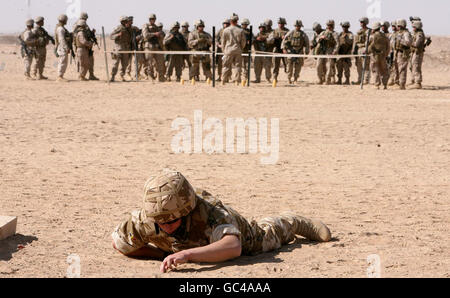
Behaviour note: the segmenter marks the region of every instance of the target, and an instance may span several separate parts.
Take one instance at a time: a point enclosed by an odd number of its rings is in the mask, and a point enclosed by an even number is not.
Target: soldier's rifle
[[[27,46],[25,42],[19,34],[18,39],[19,40],[21,47],[21,55],[23,59],[26,55],[28,57],[30,55],[30,51],[29,53]]]

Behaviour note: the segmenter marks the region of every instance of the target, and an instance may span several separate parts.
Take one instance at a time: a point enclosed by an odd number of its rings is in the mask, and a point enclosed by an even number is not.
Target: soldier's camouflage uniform
[[[33,60],[33,59],[35,55],[35,46],[37,42],[37,38],[34,34],[32,30],[27,28],[24,32],[22,32],[20,36],[25,43],[28,52],[28,56],[24,51],[22,51],[24,66],[24,71],[25,77],[29,79],[30,77],[30,73]]]
[[[80,69],[79,78],[83,81],[87,79],[85,77],[89,70],[90,66],[90,62],[91,62],[89,53],[93,45],[93,42],[89,40],[86,35],[87,34],[86,29],[82,27],[78,27],[76,31],[74,32],[75,34],[74,40],[76,45],[77,51],[77,58],[80,65]]]
[[[412,84],[417,83],[415,84],[421,85],[423,79],[422,76],[422,66],[425,49],[425,44],[426,38],[424,33],[422,29],[417,29],[417,31],[413,33],[412,48],[412,57],[411,61],[412,73]]]
[[[325,55],[338,55],[338,49],[339,43],[338,36],[337,32],[327,29],[321,33],[318,38],[319,39],[319,43],[318,47],[320,47],[320,40],[323,36],[324,48],[324,53],[321,51]],[[336,58],[330,58],[328,59],[319,59],[319,63],[325,63],[325,66],[318,67],[319,70],[326,70],[328,69],[326,77],[326,84],[335,84],[336,66]],[[324,74],[319,74],[319,77],[324,77]],[[326,65],[328,63],[328,68]]]
[[[399,83],[401,89],[405,89],[406,84],[407,80],[407,75],[409,59],[411,54],[412,37],[410,33],[407,29],[401,28],[398,32],[396,37],[395,44],[395,50],[398,63],[399,73]]]
[[[235,235],[239,237],[241,242],[243,255],[252,255],[277,249],[295,239],[295,234],[302,234],[301,222],[307,220],[299,216],[289,213],[284,213],[278,217],[268,217],[261,220],[249,222],[237,212],[220,201],[215,199],[207,191],[197,190],[196,207],[188,215],[183,218],[182,224],[175,234],[170,235],[161,230],[155,222],[150,219],[145,210],[134,211],[128,220],[118,225],[112,235],[113,240],[117,249],[124,254],[129,254],[149,244],[155,246],[169,254],[192,248],[203,246],[219,241],[226,235]]]
[[[298,30],[294,29],[287,33],[284,38],[281,45],[282,50],[286,50],[290,54],[304,54],[308,55],[310,51],[310,45],[308,36],[302,30]],[[288,78],[290,83],[293,76],[295,81],[297,81],[299,77],[301,69],[304,64],[304,58],[288,58]]]
[[[190,74],[192,70],[191,71],[192,65],[190,59],[190,55],[183,55],[183,68],[187,64],[189,71]],[[187,29],[183,27],[182,28],[180,31],[181,34],[183,35],[186,45],[188,44],[188,42],[190,31]],[[189,49],[187,46],[187,51]],[[192,78],[190,77],[189,79],[191,80]]]
[[[271,32],[268,37],[268,43],[272,44],[274,45],[273,50],[273,52],[278,53],[282,53],[282,47],[281,47],[283,40],[288,33],[289,29],[285,27],[281,29],[281,28],[278,27]],[[273,79],[278,80],[280,66],[283,58],[278,57],[274,57],[272,62],[274,66],[273,69]]]
[[[234,82],[241,82],[242,66],[242,59],[243,61],[242,52],[243,49],[246,45],[247,41],[246,36],[243,29],[233,25],[231,25],[224,30],[222,38],[222,44],[221,46],[224,52],[223,61],[224,66],[223,81],[228,82],[232,74],[233,66],[236,70],[234,77]]]
[[[254,38],[252,33],[249,28],[242,28],[246,37],[246,45],[243,50],[242,49],[243,54],[248,54],[251,50],[250,46],[250,42],[254,42],[253,41]],[[248,57],[244,56],[243,59],[243,76],[246,81],[248,78],[248,64],[249,60]]]
[[[361,55],[366,54],[366,47],[369,27],[364,29],[362,27],[357,33],[355,39],[355,47],[357,47],[357,53]],[[357,83],[360,83],[362,78],[363,67],[363,63],[365,59],[364,57],[357,57],[356,59],[355,57],[355,62],[357,69],[358,75],[358,79]],[[370,57],[367,57],[365,67],[364,82],[365,84],[369,84],[371,76],[370,69]]]
[[[390,76],[388,85],[391,86],[395,85],[395,84],[399,85],[399,70],[398,66],[397,55],[394,54],[391,62],[391,66],[389,70],[389,76]],[[395,42],[398,32],[399,31],[394,31],[390,33],[389,37],[390,41],[391,51],[395,51]]]
[[[93,79],[95,80],[97,79],[94,74],[94,64],[95,64],[93,47],[92,45],[91,48],[89,50],[88,61],[89,59],[89,65],[88,69],[89,75],[89,79]],[[78,23],[80,20],[84,20],[87,21],[87,19],[83,18],[79,18],[77,22],[73,25],[72,31],[74,36],[73,40],[74,44],[74,50],[77,51],[75,39],[76,32],[78,32]],[[89,26],[90,25],[86,25],[86,29],[83,29],[87,31],[92,31]]]
[[[130,54],[130,58],[128,66],[126,71],[129,77],[131,78],[135,78],[135,69],[132,75],[132,66],[136,69],[136,63],[135,59],[137,59],[138,70],[137,72],[139,77],[143,66],[145,65],[145,54],[143,53],[137,53],[136,56],[134,54]],[[132,39],[131,49],[133,50],[140,51],[144,51],[142,32],[140,28],[136,26],[132,26],[131,29],[132,33],[133,33],[136,40],[135,43]]]
[[[125,26],[121,24],[113,30],[110,37],[114,42],[114,50],[119,51],[130,51],[132,42],[132,29]],[[119,63],[121,66],[120,75],[123,80],[128,66],[130,61],[130,53],[112,53],[113,64],[111,72],[111,79],[114,80],[119,68]]]
[[[163,51],[163,38],[164,38],[161,34],[159,29],[156,24],[149,24],[145,24],[142,30],[142,34],[144,39],[144,47],[146,51]],[[154,65],[158,74],[158,78],[161,82],[165,81],[165,68],[164,55],[148,53],[144,55],[146,60],[145,65],[145,74],[155,79],[155,75],[153,71],[153,65]]]
[[[55,31],[55,35],[56,49],[58,56],[58,75],[61,79],[67,70],[70,51],[70,46],[68,45],[72,43],[72,38],[68,30],[61,24],[57,24]]]
[[[353,51],[354,37],[352,32],[348,31],[347,33],[341,32],[338,37],[339,41],[339,55],[351,55]],[[338,84],[342,84],[343,75],[345,76],[345,80],[344,84],[350,84],[350,70],[352,65],[351,58],[342,58],[337,60],[337,70]]]
[[[200,62],[202,65],[203,73],[207,79],[212,79],[211,66],[211,59],[210,55],[190,55],[191,62],[192,66],[190,74],[190,77],[199,80],[200,72]],[[189,34],[188,45],[193,51],[210,51],[210,47],[212,46],[212,38],[210,34],[204,31],[202,32],[196,29]]]
[[[165,37],[163,42],[166,50],[171,51],[183,51],[187,50],[187,45],[186,41],[183,36],[179,31],[178,28],[172,28],[172,31]],[[169,64],[167,70],[166,76],[169,81],[171,77],[175,67],[175,74],[176,72],[177,81],[180,81],[182,73],[184,60],[184,55],[170,55],[169,60]]]
[[[271,72],[272,64],[272,57],[255,57],[254,62],[254,69],[257,83],[261,81],[261,76],[263,68],[265,71],[266,80],[270,82],[272,76]],[[268,39],[269,33],[265,31],[263,32],[259,32],[256,36],[253,44],[255,51],[262,52],[271,52],[271,49],[273,49],[268,42],[267,37]],[[258,38],[262,38],[265,40],[258,40]]]
[[[376,31],[371,37],[369,47],[369,52],[372,56],[372,65],[373,71],[375,75],[375,86],[379,87],[381,82],[386,89],[389,78],[389,74],[387,62],[387,57],[390,51],[390,43],[389,39],[385,34],[380,31]]]
[[[223,63],[223,55],[217,55],[216,58],[216,62],[217,72],[218,76],[217,81],[221,81],[222,77]],[[216,37],[216,41],[217,53],[223,53],[223,52],[222,45],[221,47],[223,37],[223,33],[226,28],[221,28],[217,34]]]
[[[326,62],[324,58],[317,58],[316,65],[316,69],[318,78],[318,82],[319,84],[323,84],[326,80]],[[314,33],[313,37],[311,41],[311,48],[313,52],[312,54],[315,55],[324,55],[326,51],[323,51],[318,39],[320,34],[324,31],[322,30],[316,30],[318,31],[314,31]]]
[[[45,66],[47,54],[47,50],[46,48],[49,43],[50,40],[48,38],[45,33],[45,29],[36,24],[35,23],[35,28],[33,30],[33,34],[37,37],[37,41],[35,49],[35,63],[33,69],[33,75],[38,78],[44,78],[43,74]]]

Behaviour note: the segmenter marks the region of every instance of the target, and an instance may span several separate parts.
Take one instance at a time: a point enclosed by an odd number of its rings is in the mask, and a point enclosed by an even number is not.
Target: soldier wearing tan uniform
[[[89,80],[99,80],[94,74],[94,63],[95,65],[93,48],[92,46],[89,50]],[[74,26],[72,31],[75,36],[75,31],[77,31],[77,26],[79,20],[84,20],[86,23],[86,29],[83,29],[87,32],[89,32],[89,35],[94,35],[94,37],[96,32],[95,29],[91,30],[87,23],[87,21],[89,17],[87,13],[86,12],[82,12],[79,19],[74,25]],[[76,48],[76,43],[75,46]]]
[[[163,42],[166,50],[171,51],[185,51],[187,48],[187,44],[183,36],[179,31],[181,25],[176,21],[172,26],[169,34],[165,37]],[[170,81],[173,71],[175,67],[176,79],[177,82],[181,81],[181,78],[184,60],[183,55],[169,55],[169,63],[166,76],[168,81]]]
[[[114,51],[131,51],[132,37],[131,20],[126,16],[122,16],[120,19],[120,25],[113,30],[110,37],[114,42]],[[121,69],[120,74],[122,81],[126,82],[125,76],[126,70],[128,66],[130,59],[130,53],[112,53],[113,64],[111,72],[111,77],[110,81],[113,82],[115,81],[115,77],[121,63]]]
[[[33,60],[35,53],[35,47],[37,43],[37,38],[33,32],[34,20],[30,19],[26,21],[26,29],[19,37],[23,42],[24,44],[21,51],[21,54],[23,58],[24,66],[24,75],[27,80],[32,80],[30,73]]]
[[[216,36],[216,45],[217,49],[216,52],[220,54],[221,53],[223,53],[222,44],[223,34],[224,30],[230,26],[230,19],[225,19],[223,23],[222,22],[222,27],[219,31]],[[217,81],[221,81],[222,77],[223,63],[223,57],[222,55],[218,55],[216,56],[216,60],[217,66],[216,64],[218,75]]]
[[[37,40],[35,52],[35,63],[33,69],[33,74],[36,79],[41,80],[47,80],[48,78],[43,75],[44,70],[46,61],[47,54],[47,50],[46,48],[50,41],[47,31],[43,28],[44,24],[44,17],[37,17],[35,20],[35,27],[33,30],[33,34],[36,36]]]
[[[396,58],[398,62],[399,72],[399,82],[401,91],[406,89],[407,74],[409,60],[411,53],[412,37],[409,31],[407,30],[406,25],[407,25],[406,20],[402,19],[397,21],[398,32],[396,36],[394,44],[395,48],[395,52]]]
[[[324,55],[325,53],[325,48],[320,45],[318,39],[321,33],[324,31],[322,27],[319,23],[315,22],[313,25],[313,29],[314,33],[313,38],[311,41],[311,48],[313,55]],[[318,84],[323,84],[326,80],[326,62],[324,58],[317,58],[316,61],[316,68],[318,79]]]
[[[249,222],[231,207],[225,205],[206,191],[195,190],[182,174],[177,172],[166,172],[148,180],[144,188],[143,209],[133,212],[128,220],[119,224],[112,234],[113,247],[124,255],[131,257],[147,257],[163,260],[160,268],[161,272],[166,272],[181,264],[188,262],[221,262],[244,255],[253,255],[274,250],[294,240],[296,235],[300,235],[310,240],[320,242],[326,242],[331,240],[331,233],[327,226],[318,220],[308,219],[287,211],[278,217],[268,217],[261,220]]]
[[[381,82],[386,90],[389,77],[387,62],[387,57],[390,51],[390,42],[388,37],[380,30],[382,26],[379,21],[372,25],[373,34],[370,39],[369,52],[372,56],[373,65],[372,66],[374,71],[375,77],[375,86],[379,89]]]
[[[75,32],[74,31],[75,36],[74,38],[77,50],[77,58],[80,66],[79,79],[82,81],[89,81],[85,77],[89,70],[90,64],[90,58],[89,53],[93,45],[92,41],[88,40],[87,36],[87,32],[88,28],[85,20],[82,19],[77,22],[77,28]]]
[[[388,86],[400,85],[399,84],[399,74],[398,63],[397,58],[395,54],[395,42],[398,31],[396,20],[391,23],[392,28],[392,32],[389,36],[391,49],[390,57],[390,61],[391,65],[389,71],[390,78],[389,81]]]
[[[185,40],[186,45],[188,44],[189,34],[190,34],[189,27],[190,27],[188,22],[186,21],[181,24],[181,32],[180,32],[183,36]],[[191,73],[192,63],[191,65],[190,59],[190,55],[183,55],[183,67],[184,69],[186,64],[187,64],[189,71],[189,73]],[[186,50],[190,49],[187,46]],[[190,80],[192,79],[191,77]]]
[[[425,46],[426,39],[425,35],[422,29],[423,25],[421,21],[414,21],[412,25],[413,29],[412,52],[411,67],[412,65],[412,82],[415,83],[412,88],[415,89],[422,89],[422,66],[425,49],[426,45]]]
[[[319,43],[318,47],[323,47],[324,49],[325,55],[338,55],[338,48],[339,44],[338,35],[334,30],[335,24],[334,20],[329,20],[327,23],[327,29],[320,34],[318,38]],[[335,79],[336,71],[336,58],[325,59],[322,63],[327,63],[329,67],[323,67],[319,69],[328,69],[326,77],[326,84],[328,85],[336,83]],[[323,75],[318,76],[323,78]]]
[[[144,50],[143,43],[142,31],[143,30],[138,27],[133,25],[134,21],[134,16],[130,16],[128,17],[131,23],[131,28],[132,36],[133,38],[133,34],[135,40],[132,39],[131,49],[134,50],[138,51],[142,51]],[[137,59],[137,65],[138,69],[137,73],[139,78],[141,70],[145,63],[145,54],[141,53],[137,53],[136,56],[134,54],[130,54],[130,60],[127,69],[127,73],[129,77],[131,80],[135,78],[135,74],[131,73],[132,66],[136,67],[136,62],[135,60],[133,64],[133,59]]]
[[[56,48],[56,52],[58,57],[58,81],[68,81],[63,77],[66,71],[68,66],[69,55],[71,51],[72,37],[68,30],[65,27],[68,19],[67,15],[60,15],[58,18],[59,23],[57,25],[55,31]]]
[[[261,83],[261,76],[263,68],[264,68],[267,81],[271,83],[271,78],[272,74],[271,73],[272,59],[269,57],[255,57],[254,62],[254,70],[256,79],[255,79],[254,83]],[[266,23],[261,23],[259,27],[259,33],[255,37],[254,44],[253,42],[254,49],[257,53],[261,53],[263,54],[268,51],[269,46],[267,40],[269,34],[266,30]]]
[[[309,39],[305,32],[300,29],[304,26],[303,25],[301,20],[298,20],[294,23],[295,29],[288,32],[285,36],[282,42],[281,46],[283,53],[290,54],[304,54],[308,55],[310,51],[310,46]],[[298,58],[288,58],[288,79],[290,84],[292,84],[292,77],[294,77],[293,82],[297,82],[300,74],[301,69],[304,64],[304,58]]]
[[[354,39],[353,33],[349,31],[350,26],[350,22],[347,21],[340,24],[343,30],[338,36],[339,42],[339,48],[338,53],[341,55],[351,55],[353,51]],[[337,60],[337,75],[338,79],[337,84],[342,84],[342,78],[345,74],[345,80],[344,85],[350,85],[350,70],[352,65],[351,58],[341,58]]]
[[[189,48],[195,51],[205,51],[209,52],[212,45],[212,38],[210,34],[204,31],[205,25],[201,19],[196,22],[196,30],[192,31],[189,35],[188,44]],[[211,66],[211,59],[210,55],[191,55],[192,70],[189,76],[197,81],[201,80],[200,79],[200,62],[202,65],[203,73],[206,79],[212,79]]]
[[[160,30],[156,24],[156,15],[152,13],[149,17],[149,23],[144,25],[142,31],[144,42],[144,47],[146,51],[163,51],[163,37]],[[145,56],[146,61],[145,64],[145,73],[153,79],[157,78],[156,77],[153,71],[153,66],[154,64],[158,73],[158,78],[160,82],[165,82],[165,70],[164,55],[158,54],[147,53]]]
[[[251,32],[249,27],[250,23],[249,19],[244,18],[241,23],[241,27],[244,31],[244,33],[246,37],[246,45],[243,50],[243,54],[248,54],[251,50],[250,46],[252,41],[254,37],[252,32]],[[248,78],[248,64],[249,60],[247,55],[246,55],[244,56],[243,57],[243,76],[246,81]]]
[[[242,64],[243,59],[242,54],[247,42],[246,36],[243,29],[242,29],[237,26],[238,22],[238,16],[234,16],[230,18],[230,26],[223,31],[221,47],[224,53],[223,59],[224,69],[223,83],[228,83],[232,73],[233,66],[236,70],[233,81],[236,82],[241,82]]]
[[[286,25],[286,19],[281,17],[278,21],[278,28],[274,30],[270,33],[268,38],[268,42],[274,45],[273,50],[274,53],[282,53],[283,51],[281,45],[286,35],[289,31],[289,29],[285,27]],[[286,58],[274,57],[273,60],[273,66],[274,64],[273,73],[273,78],[274,80],[278,80],[280,66],[281,62]]]
[[[368,18],[364,17],[359,20],[361,25],[361,29],[357,33],[355,39],[355,52],[360,55],[366,55],[366,46],[369,29],[367,26],[369,22]],[[358,75],[358,80],[353,84],[360,84],[361,82],[364,61],[366,60],[364,78],[365,84],[369,84],[370,80],[370,58],[365,59],[364,57],[358,57],[354,59],[356,64]]]

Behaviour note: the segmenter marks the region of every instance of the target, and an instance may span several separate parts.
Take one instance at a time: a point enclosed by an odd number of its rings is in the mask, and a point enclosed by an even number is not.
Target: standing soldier
[[[278,21],[278,28],[274,30],[270,34],[268,38],[268,42],[273,43],[274,46],[273,51],[275,53],[283,53],[283,50],[281,46],[283,40],[286,35],[289,31],[290,30],[285,27],[286,25],[286,19],[281,17],[280,17]],[[273,59],[274,68],[273,71],[273,78],[276,82],[278,79],[279,71],[281,62],[282,60],[286,68],[286,62],[285,58],[275,57]]]
[[[270,35],[274,32],[273,31],[272,27],[273,23],[271,19],[266,19],[264,23],[266,27],[267,40],[266,43],[266,51],[269,53],[273,53],[274,49],[274,40],[269,39]],[[265,57],[264,59],[268,61],[265,61],[267,67],[269,67],[269,70],[272,71],[273,63],[273,57]],[[268,81],[271,82],[271,79]]]
[[[21,53],[24,63],[24,67],[25,71],[24,74],[26,80],[32,80],[30,74],[33,58],[35,54],[35,46],[37,42],[37,38],[33,32],[34,20],[30,19],[26,21],[26,27],[25,31],[21,33],[18,38],[21,44]]]
[[[184,50],[188,50],[187,46],[190,32],[189,29],[189,23],[186,21],[181,24],[182,29],[181,30],[181,34],[183,35],[186,45],[186,49]],[[184,69],[186,63],[188,65],[189,73],[191,73],[192,63],[191,65],[190,59],[190,55],[183,55],[183,67]],[[190,77],[189,79],[191,80],[192,78]]]
[[[66,71],[68,66],[68,60],[69,54],[73,54],[72,43],[72,36],[69,32],[65,27],[68,19],[67,15],[60,15],[58,18],[59,23],[57,25],[55,31],[56,48],[56,52],[58,59],[58,79],[56,80],[63,82],[68,81],[63,77]]]
[[[92,46],[89,50],[89,80],[99,80],[94,74],[94,55],[93,48]],[[86,12],[82,12],[78,21],[83,19],[86,23],[86,30],[88,39],[92,42],[93,42],[92,38],[95,37],[96,32],[95,28],[91,30],[89,26],[87,25],[87,21],[89,17],[87,13]],[[75,33],[78,22],[77,21],[74,26],[72,31]]]
[[[397,21],[398,32],[395,39],[395,54],[398,62],[399,74],[399,81],[401,90],[405,90],[406,88],[407,75],[409,59],[410,58],[412,41],[412,37],[410,33],[406,28],[407,24],[406,20],[402,19]]]
[[[162,35],[160,30],[156,24],[156,15],[152,13],[149,17],[149,23],[145,24],[142,31],[143,37],[145,42],[144,47],[146,51],[163,51]],[[160,82],[165,82],[165,71],[164,56],[161,54],[157,54],[147,53],[145,56],[146,60],[145,65],[145,71],[146,75],[151,77],[152,79],[156,78],[153,71],[152,65],[154,64],[158,73],[158,78]]]
[[[412,82],[415,83],[412,88],[415,89],[422,89],[422,66],[425,48],[426,46],[426,38],[422,28],[424,27],[421,21],[414,21],[412,25],[413,29],[412,52],[411,67],[412,65]]]
[[[301,20],[297,20],[294,24],[295,28],[286,34],[282,42],[281,46],[283,53],[296,54],[304,54],[308,55],[310,51],[309,43],[309,39],[307,35],[301,29],[303,25]],[[304,64],[304,58],[288,58],[288,76],[289,84],[292,84],[292,76],[294,76],[294,82],[297,82],[300,74],[301,69]]]
[[[133,25],[134,21],[134,16],[130,16],[128,17],[131,23],[132,40],[131,49],[134,50],[139,51],[143,51],[142,42],[142,30],[138,27]],[[137,53],[136,56],[134,54],[130,54],[130,58],[129,63],[127,69],[127,73],[130,78],[132,81],[134,77],[135,76],[131,74],[131,69],[133,64],[136,65],[136,61],[134,64],[133,61],[135,56],[137,60],[138,69],[137,72],[138,73],[138,77],[140,77],[140,73],[143,63],[144,65],[145,58],[143,53]]]
[[[270,83],[271,81],[271,65],[272,61],[270,57],[255,57],[254,63],[255,79],[254,83],[261,83],[261,75],[264,67],[266,79]],[[260,54],[267,52],[268,45],[267,40],[268,34],[266,30],[266,24],[262,22],[259,26],[259,32],[256,36],[253,45],[256,52]]]
[[[311,51],[312,49],[314,55],[325,55],[326,52],[324,47],[319,43],[319,39],[318,39],[320,35],[323,31],[322,27],[319,23],[315,22],[313,25],[313,29],[314,33],[313,38],[311,42]],[[316,66],[318,79],[318,84],[321,84],[320,85],[324,83],[326,79],[326,59],[322,58],[317,58],[317,62]]]
[[[248,76],[248,65],[249,61],[248,58],[248,54],[251,50],[250,46],[253,40],[253,33],[251,32],[249,27],[250,23],[249,19],[244,18],[241,23],[241,27],[244,31],[244,33],[246,37],[246,45],[243,50],[243,54],[246,54],[243,59],[243,74],[244,80],[247,80]]]
[[[335,24],[334,20],[329,20],[326,25],[327,25],[327,29],[320,34],[318,38],[319,42],[319,46],[325,48],[325,55],[337,55],[338,51],[339,42],[338,38],[338,34],[334,30]],[[326,85],[335,84],[336,66],[336,59],[334,58],[324,60],[328,63],[328,72],[326,78]],[[325,65],[325,69],[327,68]]]
[[[203,20],[198,20],[195,25],[196,25],[196,29],[189,34],[188,42],[188,46],[194,51],[205,51],[209,52],[212,45],[212,38],[210,34],[204,31],[205,25]],[[202,65],[203,73],[206,78],[212,80],[211,65],[211,59],[210,55],[191,55],[192,71],[190,74],[190,78],[194,78],[196,81],[200,81],[200,62]]]
[[[120,25],[114,29],[110,36],[111,40],[113,40],[115,45],[114,50],[117,51],[130,51],[132,42],[132,33],[131,22],[127,15],[120,18]],[[119,64],[121,64],[121,68],[120,75],[123,82],[126,82],[125,75],[128,64],[130,60],[130,53],[112,53],[113,65],[111,72],[111,77],[110,82],[114,82],[117,73],[119,68]]]
[[[77,59],[79,63],[80,68],[79,75],[79,79],[82,81],[89,81],[85,77],[89,70],[90,62],[89,53],[94,43],[87,38],[88,32],[87,33],[88,28],[85,20],[81,19],[77,22],[77,27],[76,27],[74,39],[76,44],[77,52]]]
[[[224,73],[223,82],[228,83],[232,73],[233,66],[237,69],[234,77],[234,82],[241,82],[242,64],[242,51],[245,47],[247,43],[246,34],[245,36],[244,30],[238,27],[238,17],[235,15],[230,18],[230,26],[223,31],[221,48],[223,49],[224,55],[223,59],[224,69]]]
[[[222,45],[223,34],[224,30],[230,26],[230,19],[225,19],[222,24],[222,28],[219,31],[216,36],[216,42],[217,52],[218,54],[223,53]],[[223,55],[216,55],[216,59],[218,76],[217,81],[221,81],[222,77],[223,59]]]
[[[182,51],[186,50],[187,45],[183,35],[179,32],[180,28],[180,24],[176,21],[172,26],[169,34],[165,37],[163,42],[166,50],[171,51]],[[179,82],[181,81],[182,69],[184,60],[183,55],[169,55],[169,66],[168,64],[166,79],[170,82],[173,71],[174,67],[175,69],[176,77],[176,81]]]
[[[389,37],[390,41],[391,51],[388,60],[390,65],[389,74],[390,77],[388,85],[389,86],[399,85],[399,73],[397,57],[395,54],[395,43],[396,37],[398,33],[398,29],[396,21],[393,21],[391,24],[392,28],[392,32]]]
[[[341,55],[351,55],[353,50],[354,38],[353,33],[349,31],[350,26],[350,22],[347,21],[340,24],[343,30],[339,35],[339,48],[338,53]],[[338,81],[337,84],[342,84],[342,79],[344,73],[345,79],[344,85],[350,85],[350,70],[352,65],[351,58],[342,58],[337,60]]]
[[[371,37],[369,47],[369,52],[372,56],[373,65],[373,69],[375,76],[375,86],[379,90],[381,82],[386,90],[389,78],[388,74],[387,59],[386,59],[390,51],[390,42],[388,37],[381,30],[382,26],[380,22],[375,22],[372,27],[374,33]]]
[[[33,33],[38,40],[36,46],[35,58],[36,58],[35,64],[33,70],[34,77],[39,80],[47,80],[48,78],[43,75],[44,70],[46,61],[47,52],[46,48],[51,40],[55,45],[55,42],[49,35],[45,29],[43,28],[44,24],[44,17],[37,17],[35,20],[35,28],[33,29]]]
[[[359,19],[361,25],[361,29],[357,32],[355,40],[355,45],[354,50],[355,54],[364,55],[366,54],[366,47],[368,34],[369,30],[368,25],[369,21],[367,17]],[[363,67],[363,63],[366,59],[365,70],[365,75],[364,80],[365,80],[364,84],[369,84],[370,80],[370,58],[365,59],[364,57],[358,57],[354,59],[356,64],[358,75],[358,80],[352,83],[359,85],[361,82]]]

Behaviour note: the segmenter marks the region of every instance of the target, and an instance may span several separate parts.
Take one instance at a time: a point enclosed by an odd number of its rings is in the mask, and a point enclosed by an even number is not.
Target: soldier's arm
[[[305,43],[304,41],[305,47],[304,45],[305,49],[305,54],[308,55],[309,55],[310,51],[309,43],[310,44],[309,38],[307,34],[304,34]]]
[[[247,43],[247,38],[245,33],[244,30],[241,30],[241,49],[244,49],[246,47]]]
[[[239,257],[241,255],[242,249],[241,242],[238,236],[234,235],[225,235],[222,239],[206,246],[185,250],[168,256],[164,260],[160,267],[161,272],[166,272],[170,269],[177,266],[177,265],[189,262],[194,262],[198,263],[202,262],[213,263],[222,262]]]
[[[110,40],[116,40],[120,38],[122,34],[121,35],[121,31],[120,28],[116,28],[111,34],[110,38],[112,39]]]
[[[288,32],[283,39],[281,45],[281,49],[283,50],[287,50],[286,46],[286,42],[290,40],[291,32]]]
[[[188,39],[188,44],[189,48],[194,49],[196,45],[197,47],[198,41],[192,33],[190,33]]]
[[[81,32],[79,32],[78,35],[79,41],[83,46],[87,47],[91,47],[93,46],[93,42],[90,41],[86,39],[85,35]]]
[[[415,41],[412,42],[412,46],[415,48],[423,48],[425,43],[425,35],[423,33],[419,33]]]

